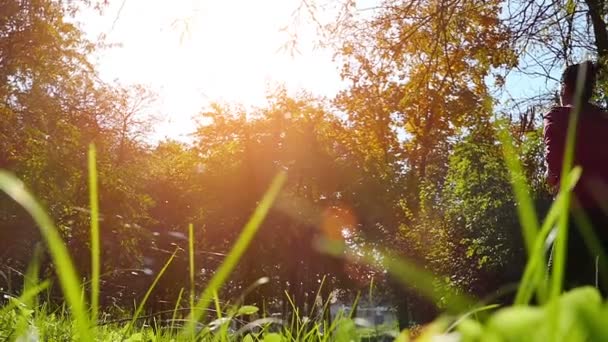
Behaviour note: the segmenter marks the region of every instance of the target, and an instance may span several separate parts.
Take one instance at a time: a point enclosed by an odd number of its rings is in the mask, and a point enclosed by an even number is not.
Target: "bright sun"
[[[158,111],[164,119],[155,131],[158,137],[183,138],[194,129],[192,117],[212,101],[225,101],[251,105],[263,104],[266,87],[274,83],[283,83],[291,90],[303,88],[320,95],[331,95],[339,89],[340,84],[337,70],[328,51],[313,50],[310,46],[314,36],[312,25],[304,26],[302,30],[304,48],[294,57],[280,49],[289,37],[279,30],[290,23],[291,14],[297,7],[300,0],[266,0],[262,1],[240,0],[179,0],[173,1],[113,0],[102,16],[88,13],[79,18],[86,32],[94,39],[101,33],[107,34],[107,42],[122,45],[102,51],[96,59],[103,78],[109,81],[117,79],[126,84],[137,83],[147,85],[159,94]]]

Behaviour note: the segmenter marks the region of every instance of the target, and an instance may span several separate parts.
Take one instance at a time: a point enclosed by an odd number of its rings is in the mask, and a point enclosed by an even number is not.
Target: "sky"
[[[339,78],[338,66],[332,61],[332,52],[313,47],[317,38],[313,23],[302,23],[298,26],[299,40],[299,52],[294,55],[283,49],[290,36],[280,29],[294,23],[292,15],[303,0],[112,0],[102,15],[92,11],[85,11],[76,18],[90,39],[95,40],[102,34],[106,35],[106,42],[119,45],[101,50],[94,55],[93,62],[97,64],[102,79],[111,82],[116,80],[123,84],[141,84],[150,88],[159,98],[148,111],[160,119],[155,125],[152,141],[170,138],[186,141],[195,128],[195,116],[215,101],[236,103],[248,106],[264,105],[267,90],[281,83],[293,92],[303,89],[317,95],[332,97],[345,85]],[[511,98],[529,97],[545,91],[555,85],[544,81],[512,73],[507,79],[507,87],[497,96],[504,103]],[[362,7],[372,6],[379,0],[358,0]]]
[[[315,34],[312,24],[300,26],[300,40],[299,53],[293,54],[282,48],[288,40],[288,34],[280,30],[292,22],[292,14],[301,0],[265,0],[261,1],[241,0],[184,0],[162,1],[138,0],[112,0],[101,16],[94,11],[86,12],[77,17],[88,37],[94,40],[101,34],[105,34],[107,43],[119,44],[119,46],[102,50],[93,57],[103,79],[111,82],[116,80],[124,84],[144,84],[158,95],[158,100],[151,110],[162,119],[155,125],[155,140],[167,137],[187,140],[187,135],[194,130],[194,116],[215,100],[253,106],[265,104],[266,90],[283,83],[292,93],[302,88],[322,96],[332,96],[343,86],[330,51],[315,49],[313,45]]]

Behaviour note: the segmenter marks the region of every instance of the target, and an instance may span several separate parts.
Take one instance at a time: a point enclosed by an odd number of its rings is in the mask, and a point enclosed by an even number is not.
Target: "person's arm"
[[[564,135],[562,121],[567,118],[567,114],[562,110],[555,108],[544,116],[544,133],[545,155],[545,159],[547,167],[547,181],[550,186],[555,189],[559,186],[560,177],[563,163],[564,143]]]

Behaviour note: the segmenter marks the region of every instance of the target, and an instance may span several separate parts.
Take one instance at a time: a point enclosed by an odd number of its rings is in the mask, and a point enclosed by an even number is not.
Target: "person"
[[[576,114],[575,110],[579,108],[573,158],[573,166],[581,166],[582,173],[572,192],[569,221],[565,283],[566,288],[585,285],[597,285],[605,295],[605,286],[600,286],[598,271],[606,266],[606,262],[600,259],[597,250],[591,252],[588,244],[590,239],[584,240],[581,230],[585,226],[579,218],[586,217],[591,225],[601,247],[608,246],[608,216],[605,210],[608,196],[608,113],[591,102],[595,84],[597,68],[594,63],[589,61],[569,66],[564,70],[561,81],[560,106],[553,107],[544,117],[544,138],[547,169],[547,181],[555,191],[559,188],[566,144],[566,139],[570,117]],[[577,93],[577,82],[580,73],[582,88]],[[577,101],[576,95],[580,95],[580,101]]]

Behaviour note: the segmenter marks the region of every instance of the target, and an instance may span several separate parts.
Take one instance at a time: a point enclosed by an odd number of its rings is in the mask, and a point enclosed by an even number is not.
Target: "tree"
[[[482,296],[486,296],[507,284],[516,283],[523,269],[525,257],[519,224],[516,211],[516,204],[509,181],[509,173],[503,159],[501,147],[497,140],[495,129],[489,122],[485,121],[474,127],[472,132],[456,146],[450,160],[450,165],[444,191],[447,225],[451,243],[453,247],[449,273],[453,276],[451,280],[470,293]]]
[[[486,80],[493,68],[514,66],[518,60],[510,46],[510,34],[499,18],[501,1],[392,1],[381,1],[369,16],[355,17],[346,22],[346,34],[339,46],[339,56],[343,63],[342,74],[351,84],[338,98],[336,103],[348,114],[353,126],[373,138],[361,141],[377,143],[378,148],[364,148],[385,157],[379,165],[392,165],[393,174],[403,173],[401,196],[407,219],[391,227],[389,237],[399,233],[397,227],[406,227],[408,238],[396,240],[404,244],[397,247],[407,255],[428,266],[429,253],[423,237],[432,234],[427,228],[433,219],[428,214],[442,211],[440,194],[447,172],[448,160],[454,140],[458,138],[461,130],[470,127],[493,110]]]
[[[290,98],[282,88],[269,95],[268,106],[248,111],[239,108],[216,105],[204,114],[207,118],[197,132],[197,148],[204,170],[205,201],[204,208],[205,244],[216,251],[225,252],[253,211],[271,180],[281,168],[288,171],[288,181],[273,211],[269,214],[234,276],[231,293],[237,293],[263,276],[269,276],[274,286],[260,288],[247,296],[248,300],[260,304],[263,300],[282,301],[284,311],[291,311],[283,291],[287,292],[298,306],[301,314],[313,314],[315,296],[323,279],[322,298],[328,298],[333,287],[347,287],[359,275],[341,261],[317,251],[314,246],[315,240],[322,236],[334,239],[343,239],[344,229],[349,230],[354,238],[365,224],[376,224],[375,217],[383,217],[377,204],[373,208],[363,203],[376,201],[372,195],[365,199],[362,192],[377,182],[358,164],[358,155],[349,149],[353,144],[346,141],[349,135],[343,122],[334,114],[326,110],[323,104],[305,93]],[[377,194],[381,194],[384,188],[377,187]]]
[[[25,1],[11,0],[0,3],[0,116],[0,167],[16,173],[42,202],[56,223],[75,258],[79,270],[86,274],[89,268],[88,256],[89,226],[87,175],[87,151],[90,143],[95,143],[98,151],[98,166],[104,252],[104,269],[132,267],[137,263],[138,253],[133,249],[141,231],[135,228],[146,223],[147,197],[137,182],[138,164],[141,160],[142,143],[130,136],[126,140],[116,126],[108,125],[109,120],[125,113],[125,104],[136,100],[122,88],[111,88],[99,81],[95,69],[88,61],[88,56],[96,46],[86,39],[82,31],[66,18],[78,8],[76,3],[65,4],[56,1],[42,0]],[[2,249],[10,252],[2,257],[6,265],[22,269],[29,260],[33,244],[40,240],[34,223],[5,196],[0,198],[0,232],[2,239]],[[115,146],[128,146],[129,150],[124,149],[123,164],[115,163]]]
[[[530,98],[516,99],[520,103],[526,104],[521,112],[525,112],[533,105],[539,105],[550,106],[557,96],[555,89],[564,66],[586,59],[597,59],[600,63],[601,69],[596,98],[602,105],[606,105],[606,62],[608,55],[608,33],[606,25],[607,10],[602,1],[594,0],[577,1],[571,0],[544,2],[546,1],[526,1],[510,0],[505,3],[505,9],[504,22],[512,33],[511,44],[519,53],[521,63],[513,70],[528,77],[544,79],[548,87],[546,93],[541,93]]]
[[[0,154],[0,167],[15,171],[34,192],[40,195],[54,217],[65,217],[68,206],[73,205],[77,197],[78,185],[82,183],[81,173],[86,166],[84,150],[75,151],[73,147],[80,146],[88,133],[95,130],[94,119],[82,112],[66,111],[75,99],[72,94],[82,94],[92,86],[87,76],[91,68],[86,59],[86,53],[92,46],[83,39],[80,31],[74,26],[64,21],[64,10],[58,3],[47,1],[5,1],[0,6],[0,23],[2,34],[0,38],[0,115],[0,139],[3,145]],[[1,207],[9,209],[3,213],[3,236],[2,241],[10,245],[13,240],[10,236],[20,226],[20,233],[29,234],[30,238],[21,240],[33,242],[37,240],[34,228],[22,215],[17,216],[11,215],[15,207],[3,197]],[[29,258],[27,253],[16,258]]]

